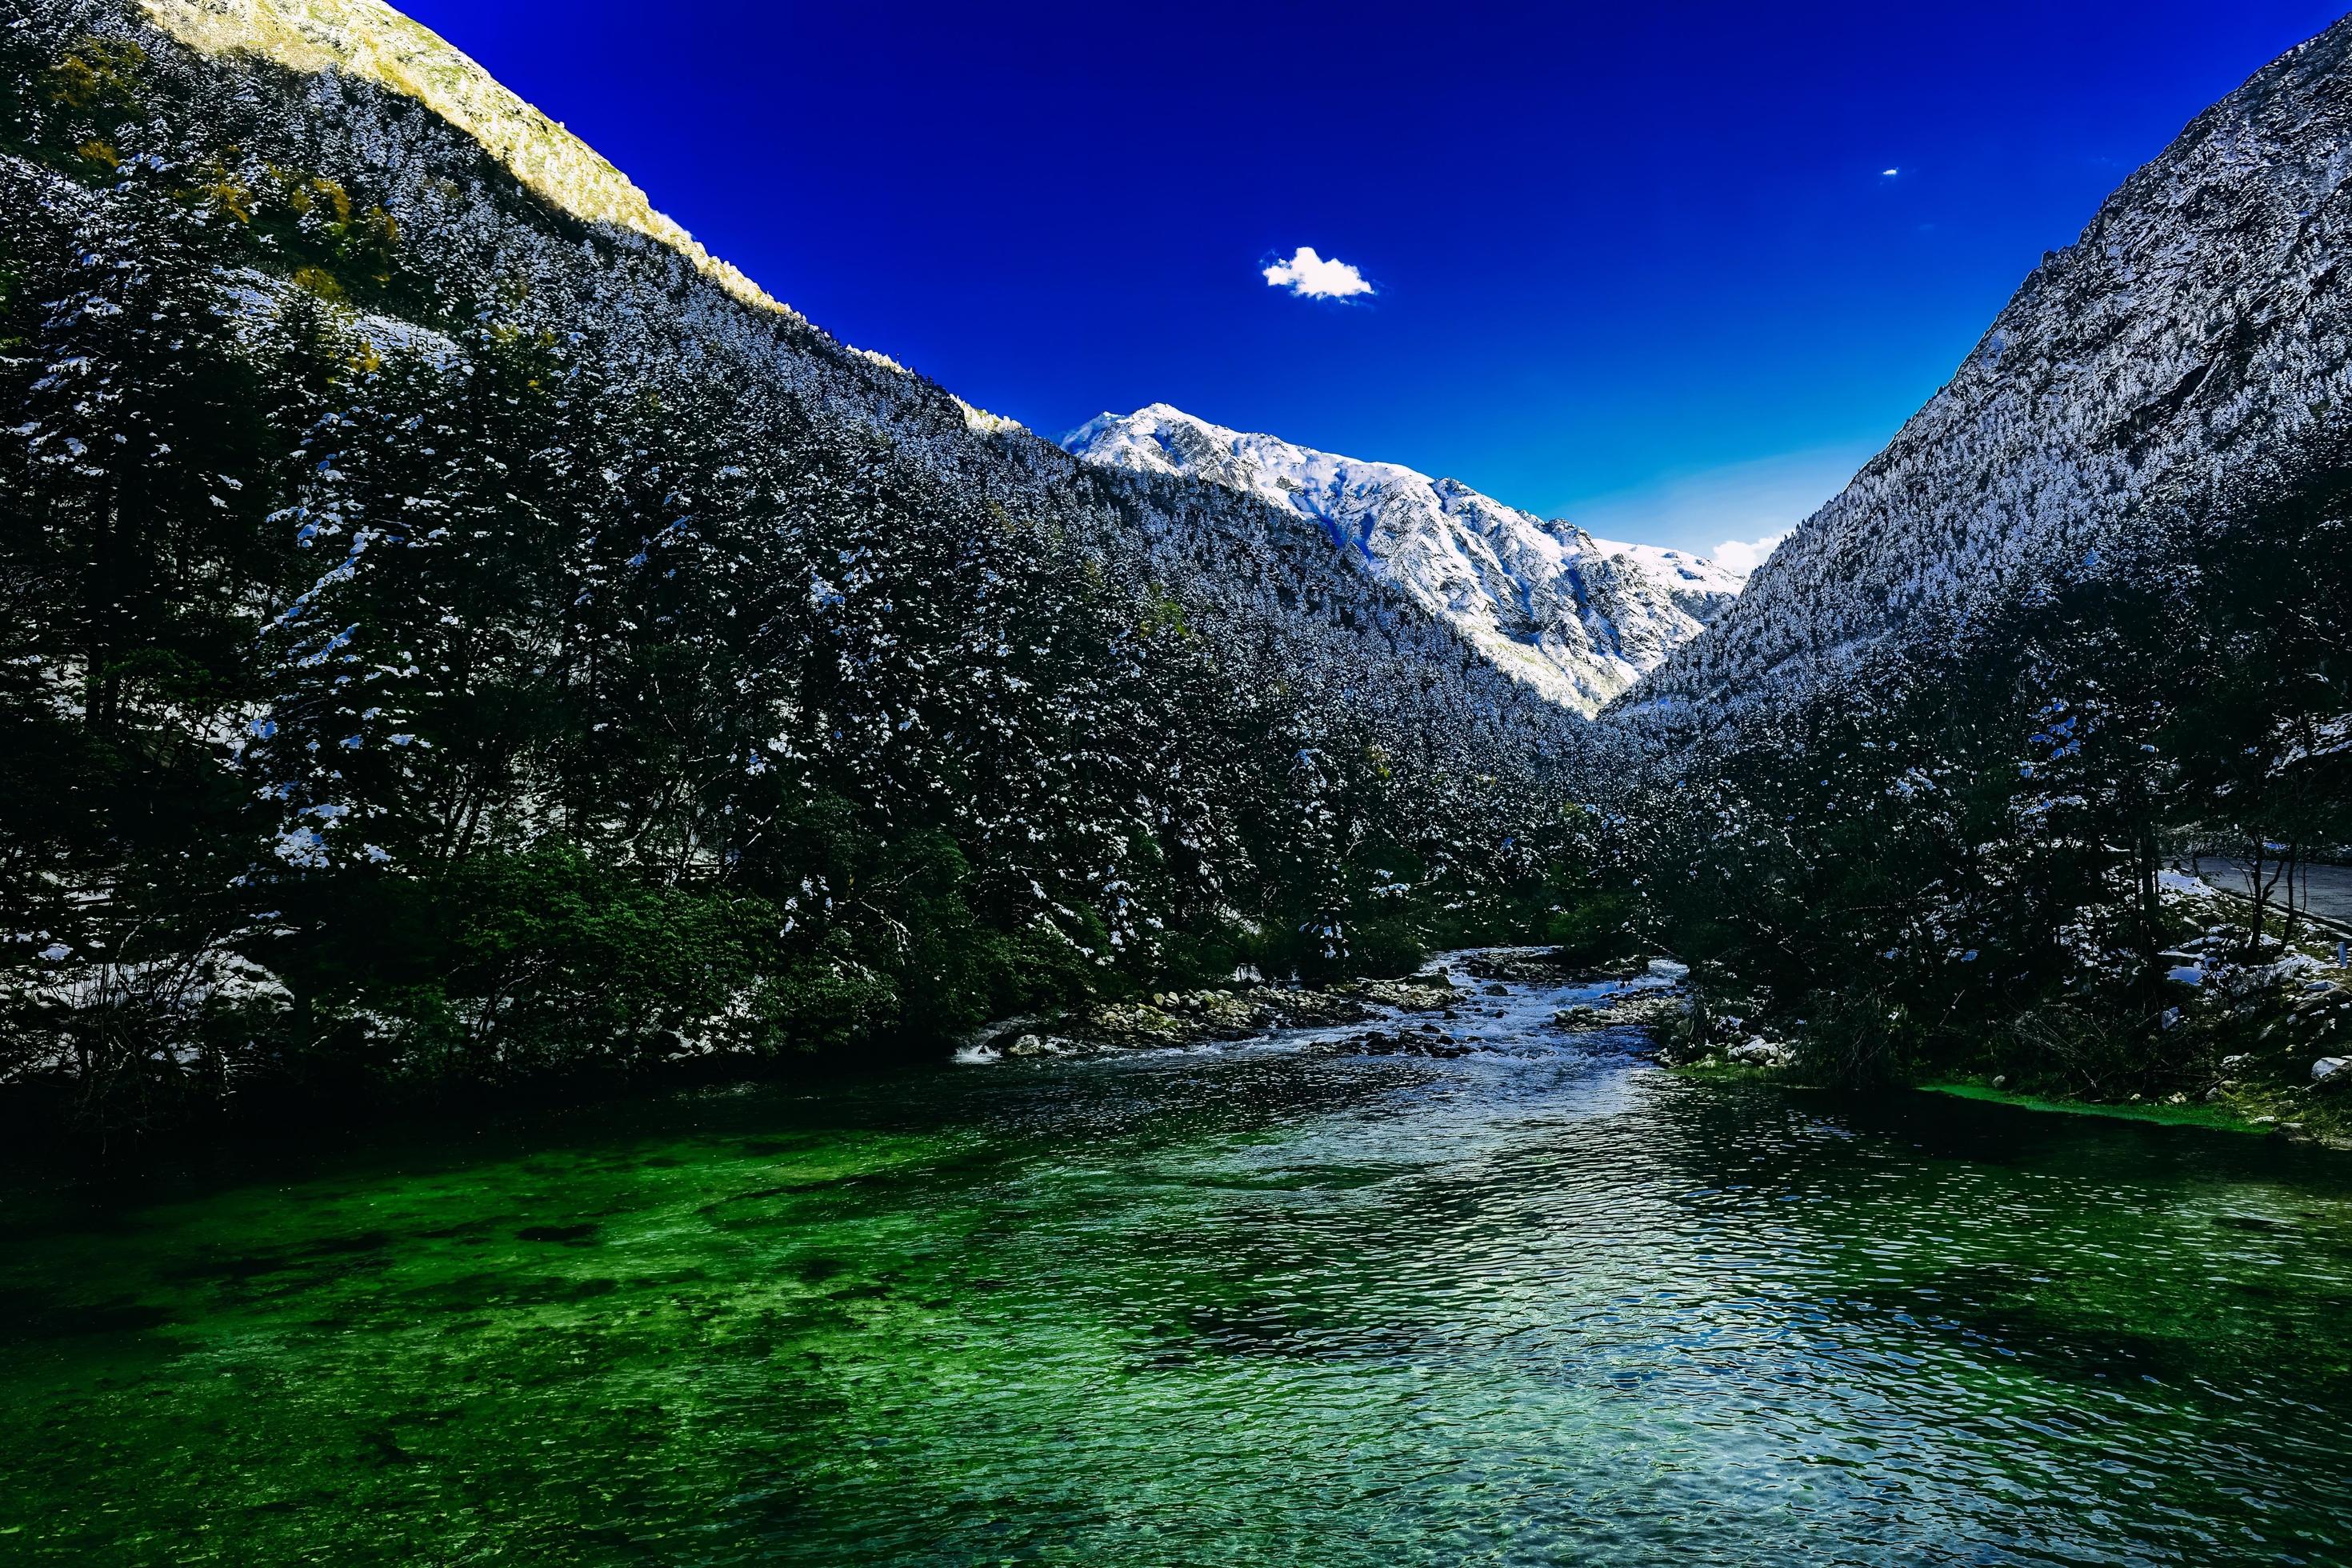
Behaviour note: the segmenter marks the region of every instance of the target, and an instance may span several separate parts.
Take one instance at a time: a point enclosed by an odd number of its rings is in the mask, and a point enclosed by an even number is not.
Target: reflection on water
[[[1060,1563],[1095,1564],[2328,1563],[2352,1561],[2345,1457],[2352,1451],[2352,1173],[2335,1159],[2224,1135],[2044,1117],[1916,1096],[1874,1102],[1682,1081],[1643,1064],[1629,1036],[1559,1036],[1545,1021],[1579,994],[1515,989],[1470,1000],[1447,1027],[1480,1048],[1458,1059],[1335,1055],[1328,1037],[1100,1060],[952,1068],[841,1087],[698,1094],[438,1145],[410,1145],[91,1212],[26,1194],[1,1208],[0,1558],[66,1562]]]

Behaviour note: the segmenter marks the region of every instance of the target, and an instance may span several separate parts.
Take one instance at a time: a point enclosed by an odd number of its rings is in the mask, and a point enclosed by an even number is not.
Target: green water
[[[2352,1164],[2236,1136],[2047,1116],[1922,1095],[1873,1103],[1681,1080],[1642,1064],[1621,1037],[1553,1037],[1538,1024],[1563,997],[1520,993],[1476,1005],[1453,1027],[1483,1048],[1456,1060],[1318,1054],[1286,1044],[1088,1062],[952,1067],[855,1084],[702,1093],[100,1198],[18,1188],[0,1197],[0,1561],[79,1563],[1419,1564],[2352,1563]]]

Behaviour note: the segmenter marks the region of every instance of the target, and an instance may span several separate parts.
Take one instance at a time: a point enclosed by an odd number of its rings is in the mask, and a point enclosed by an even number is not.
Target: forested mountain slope
[[[2299,1126],[2305,1115],[2352,1127],[2333,1067],[2352,1018],[2347,975],[2293,904],[2297,867],[2352,852],[2352,306],[2345,268],[2352,227],[2352,21],[2284,57],[2205,115],[2106,202],[2076,247],[2044,260],[1956,376],[1844,491],[1779,548],[1728,611],[1601,718],[1646,751],[1636,785],[1642,919],[1694,968],[1696,1037],[1832,1079],[1965,1079],[2074,1098],[2210,1104]],[[2246,902],[2221,914],[2176,867],[2212,852],[2253,868]]]
[[[1200,479],[1316,521],[1345,560],[1451,625],[1492,664],[1552,700],[1589,716],[1722,613],[1741,590],[1740,575],[1684,552],[1603,542],[1564,521],[1547,521],[1495,500],[1453,479],[1435,479],[1405,467],[1319,453],[1270,436],[1233,431],[1160,404],[1124,416],[1104,415],[1070,435],[1064,445],[1086,461],[1109,468]]]
[[[936,1034],[1040,1000],[1261,964],[1336,964],[1489,918],[1561,852],[1582,723],[1490,667],[1450,626],[1348,566],[1297,516],[1219,488],[1098,471],[877,357],[844,347],[694,246],[619,174],[425,31],[370,0],[41,0],[0,29],[0,1078],[62,1085],[89,1103],[160,1105],[293,1079],[462,1082],[590,1056],[620,1060]]]
[[[2301,481],[2352,421],[2352,196],[2345,186],[2352,169],[2352,19],[2276,60],[2206,113],[2105,204],[2074,246],[2044,258],[1950,382],[1839,495],[1795,532],[1754,575],[1738,605],[1648,677],[1618,711],[1669,727],[1837,679],[1871,652],[1946,645],[2009,605],[2076,581],[2161,574],[2195,550],[2222,514]]]

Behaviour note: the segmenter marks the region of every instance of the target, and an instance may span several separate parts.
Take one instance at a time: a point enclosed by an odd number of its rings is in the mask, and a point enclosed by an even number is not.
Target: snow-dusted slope
[[[476,62],[380,0],[139,0],[148,18],[185,45],[215,55],[251,55],[301,74],[338,69],[422,102],[501,160],[520,182],[555,207],[584,222],[632,231],[677,251],[708,278],[744,303],[781,312],[789,311],[733,267],[710,256],[675,222],[655,209],[642,191],[593,150],[495,80]]]
[[[1429,777],[1527,780],[1600,743],[1577,717],[1480,660],[1448,621],[1342,563],[1295,515],[1218,487],[1092,468],[1013,422],[976,408],[880,353],[845,346],[696,244],[616,168],[448,43],[379,0],[37,0],[27,17],[0,27],[0,61],[22,82],[91,37],[131,46],[141,100],[156,112],[124,132],[271,208],[272,223],[294,223],[287,187],[323,179],[383,216],[395,242],[390,274],[337,281],[326,318],[391,358],[395,350],[445,370],[471,353],[458,341],[487,319],[580,352],[604,384],[642,389],[666,405],[717,384],[765,460],[887,461],[887,490],[929,525],[968,533],[968,514],[1038,531],[1056,563],[1087,559],[1092,593],[1148,592],[1153,611],[1190,628],[1239,689],[1307,721],[1280,754],[1360,727],[1385,754],[1424,759]],[[0,236],[15,258],[34,214],[97,242],[106,203],[133,210],[143,198],[27,154],[13,123],[0,142]],[[236,263],[219,271],[238,336],[256,350],[285,328],[285,303],[319,299],[273,231],[243,222],[218,231]],[[800,536],[820,508],[791,481],[768,493],[784,521],[751,529],[751,537]],[[0,117],[30,105],[67,112],[54,95],[0,93]],[[724,468],[744,485],[750,460]]]
[[[1949,642],[1984,614],[2050,585],[2097,575],[2163,574],[2224,516],[2332,461],[2352,437],[2352,19],[2277,59],[2203,115],[2108,199],[2073,247],[2045,257],[1949,382],[1843,491],[1782,544],[1727,614],[1651,675],[1621,712],[1664,723],[1838,689],[1849,671]]]
[[[1601,541],[1565,521],[1542,520],[1462,486],[1394,464],[1362,461],[1302,447],[1270,436],[1236,432],[1157,403],[1127,416],[1102,415],[1066,438],[1066,449],[1089,463],[1137,472],[1178,476],[1215,483],[1316,521],[1350,562],[1452,624],[1488,660],[1551,700],[1586,714],[1593,713],[1721,613],[1740,593],[1740,574],[1677,551]]]

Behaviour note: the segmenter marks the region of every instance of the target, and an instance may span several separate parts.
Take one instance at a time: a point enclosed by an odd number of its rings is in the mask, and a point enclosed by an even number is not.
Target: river
[[[1549,1014],[1593,992],[1516,986],[1460,1008],[1461,1058],[1347,1056],[1324,1035],[1107,1058],[947,1067],[858,1080],[683,1093],[435,1138],[395,1140],[104,1196],[17,1184],[0,1197],[0,1560],[35,1563],[1286,1565],[2352,1563],[2352,1163],[2249,1137],[2031,1113],[1920,1095],[1851,1100],[1762,1083],[1699,1083],[1654,1068],[1633,1033],[1559,1034]]]

